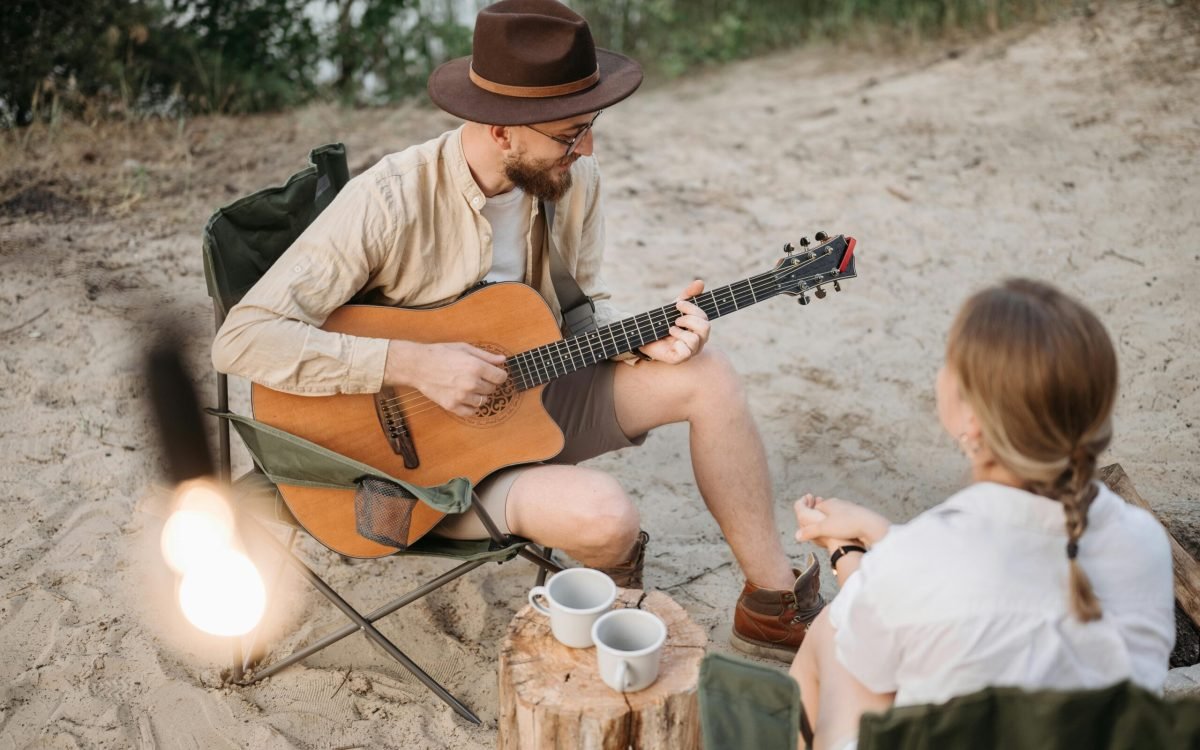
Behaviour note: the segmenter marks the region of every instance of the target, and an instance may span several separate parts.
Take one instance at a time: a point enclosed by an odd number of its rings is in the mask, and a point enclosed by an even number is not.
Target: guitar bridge
[[[416,469],[420,464],[404,412],[402,399],[397,397],[394,387],[385,387],[374,396],[374,404],[381,427],[394,453],[401,456],[407,470]]]

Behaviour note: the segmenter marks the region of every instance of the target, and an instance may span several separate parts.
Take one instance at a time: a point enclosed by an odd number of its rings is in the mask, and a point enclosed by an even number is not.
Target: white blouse
[[[870,551],[830,606],[838,659],[855,677],[875,693],[896,692],[896,705],[938,703],[991,685],[1041,689],[1070,689],[1102,687],[1127,678],[1152,691],[1162,692],[1175,635],[1172,563],[1167,533],[1149,512],[1128,504],[1103,485],[1089,512],[1087,528],[1080,540],[1078,559],[1102,605],[1102,619],[1084,625],[1070,613],[1064,513],[1059,503],[1018,489],[991,483],[978,483],[967,488],[907,524],[893,526],[885,538]]]

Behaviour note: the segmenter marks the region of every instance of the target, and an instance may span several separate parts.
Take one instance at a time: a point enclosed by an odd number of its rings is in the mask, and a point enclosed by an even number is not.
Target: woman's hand
[[[869,548],[875,544],[887,534],[891,524],[883,516],[854,503],[834,498],[826,499],[808,493],[794,504],[799,529],[796,533],[796,541],[813,541],[831,551],[845,544],[861,544]]]
[[[795,535],[797,541],[810,541],[831,552],[841,546],[858,543],[857,539],[851,538],[844,538],[822,535],[806,534],[806,530],[818,529],[820,523],[827,521],[824,513],[809,506],[805,501],[813,496],[809,495],[795,503],[794,508],[799,528]]]

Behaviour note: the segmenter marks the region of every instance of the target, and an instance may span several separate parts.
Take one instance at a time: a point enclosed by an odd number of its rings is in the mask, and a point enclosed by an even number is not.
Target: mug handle
[[[550,610],[539,603],[536,598],[540,596],[548,599],[548,591],[546,586],[535,586],[530,591],[528,595],[529,602],[534,609],[545,615],[550,616],[551,614]]]
[[[621,692],[627,692],[632,685],[634,676],[632,671],[629,667],[629,663],[623,659],[617,661],[616,673],[614,679]]]

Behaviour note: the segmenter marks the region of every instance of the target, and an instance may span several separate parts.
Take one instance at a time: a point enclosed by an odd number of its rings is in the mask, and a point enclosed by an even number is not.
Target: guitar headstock
[[[780,260],[772,271],[782,293],[797,296],[800,304],[808,304],[810,291],[820,300],[826,296],[824,285],[831,285],[834,291],[840,291],[840,280],[857,277],[854,255],[856,239],[842,235],[831,237],[820,231],[815,236],[815,244],[801,237],[799,249],[789,243],[784,246],[786,257]]]

